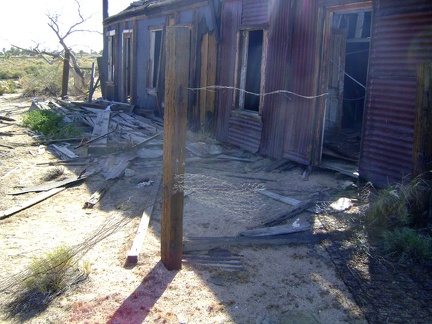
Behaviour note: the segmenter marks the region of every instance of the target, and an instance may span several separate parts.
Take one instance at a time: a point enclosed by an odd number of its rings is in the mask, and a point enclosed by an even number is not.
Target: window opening
[[[148,88],[157,88],[158,84],[157,85],[160,66],[161,53],[162,37],[162,29],[155,29],[150,31],[150,52],[149,67]]]
[[[130,102],[131,98],[131,63],[132,59],[131,46],[131,33],[125,33],[124,36],[123,51],[124,59],[123,57],[124,73],[124,89],[127,102]]]
[[[113,82],[115,77],[115,60],[114,56],[115,50],[115,38],[114,40],[115,35],[114,31],[110,31],[109,33],[108,31],[108,43],[107,47],[108,51],[108,80],[109,82]]]
[[[238,93],[236,99],[236,106],[242,109],[259,112],[260,110],[262,68],[263,56],[263,48],[264,34],[263,30],[245,30],[240,31],[239,40],[237,82]]]

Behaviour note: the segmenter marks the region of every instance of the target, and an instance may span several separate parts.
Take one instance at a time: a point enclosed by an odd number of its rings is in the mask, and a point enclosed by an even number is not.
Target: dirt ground
[[[256,187],[303,201],[320,192],[335,192],[333,196],[323,196],[319,203],[320,213],[305,212],[288,221],[302,226],[309,225],[313,228],[306,233],[288,235],[324,235],[323,239],[287,244],[259,244],[221,246],[218,250],[185,253],[182,271],[167,271],[160,260],[161,193],[159,188],[146,237],[136,266],[125,267],[126,256],[135,237],[144,209],[153,203],[149,197],[160,185],[162,157],[137,158],[132,161],[126,174],[112,182],[100,202],[91,209],[83,209],[84,203],[106,180],[100,169],[101,156],[87,164],[63,164],[64,174],[57,180],[80,174],[84,169],[93,174],[83,181],[31,207],[0,221],[0,282],[25,269],[35,257],[40,257],[57,246],[79,244],[107,220],[127,218],[131,221],[95,246],[82,258],[92,266],[88,279],[54,299],[46,309],[35,309],[14,319],[3,319],[4,323],[24,322],[31,323],[328,323],[406,322],[413,318],[418,323],[431,320],[431,287],[429,279],[417,282],[397,272],[398,280],[391,274],[376,281],[370,272],[376,262],[368,258],[369,251],[358,236],[349,230],[360,218],[362,205],[354,185],[344,189],[351,179],[330,171],[315,169],[306,181],[302,179],[303,167],[294,165],[285,170],[266,171],[275,161],[219,145],[230,158],[223,159],[207,158],[198,159],[189,152],[186,165],[184,217],[183,233],[186,240],[195,237],[204,237],[210,241],[217,237],[238,237],[239,232],[257,228],[293,207],[257,193]],[[31,100],[9,95],[0,97],[0,116],[7,116],[17,121],[0,123],[0,183],[1,211],[13,207],[39,194],[8,195],[12,191],[44,183],[44,177],[58,167],[59,158],[53,154],[49,146],[40,146],[20,124],[20,115],[30,107]],[[398,289],[388,290],[389,294],[379,299],[380,287],[387,283],[397,286],[403,281],[418,294],[394,297]],[[336,212],[329,205],[341,197],[350,197],[353,206],[342,212]],[[406,305],[391,307],[389,300],[409,300],[416,308],[411,312]],[[143,178],[154,181],[151,186],[139,186]],[[0,296],[0,302],[4,303],[10,297],[7,293]],[[425,283],[429,285],[422,295],[418,289]],[[219,259],[210,253],[215,251],[226,256]],[[84,148],[76,152],[81,157],[87,155]],[[155,144],[152,149],[162,149]]]

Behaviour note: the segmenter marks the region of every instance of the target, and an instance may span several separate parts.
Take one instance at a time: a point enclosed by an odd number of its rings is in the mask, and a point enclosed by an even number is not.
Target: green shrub
[[[34,131],[42,134],[49,138],[66,138],[80,134],[80,131],[75,128],[72,124],[64,125],[62,122],[63,118],[64,117],[51,110],[35,110],[23,114],[22,122],[24,126],[29,128]]]
[[[432,238],[426,235],[420,234],[413,229],[405,227],[406,228],[399,228],[392,231],[383,231],[383,248],[386,253],[393,258],[397,259],[398,262],[407,263],[413,262],[418,264],[427,263],[432,261]]]
[[[16,91],[17,86],[13,80],[7,80],[5,81],[0,81],[0,95],[2,95],[6,93],[15,93]]]
[[[25,283],[25,284],[29,290],[35,289],[44,294],[52,294],[64,290],[69,283],[68,277],[71,267],[71,263],[73,259],[73,255],[71,255],[71,250],[64,247],[60,247],[50,252],[47,253],[44,257],[33,260],[30,266],[30,270],[32,275]]]

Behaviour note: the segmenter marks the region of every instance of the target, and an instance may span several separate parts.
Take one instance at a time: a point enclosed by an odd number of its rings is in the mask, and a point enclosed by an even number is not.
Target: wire
[[[258,96],[262,96],[264,97],[268,95],[281,94],[288,94],[296,96],[301,98],[308,99],[314,99],[328,95],[328,93],[325,93],[314,96],[307,96],[286,90],[278,90],[266,93],[256,93],[248,91],[238,88],[230,86],[226,86],[214,85],[213,86],[209,86],[198,88],[189,88],[187,89],[193,91],[202,90],[206,90],[208,91],[222,89],[226,89],[235,90],[243,92],[247,94]]]

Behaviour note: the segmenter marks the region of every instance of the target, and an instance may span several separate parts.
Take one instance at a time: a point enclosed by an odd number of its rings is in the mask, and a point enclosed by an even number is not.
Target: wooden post
[[[63,67],[62,84],[62,90],[61,97],[62,99],[66,99],[68,95],[68,90],[69,74],[70,54],[69,50],[67,50],[66,52],[65,50],[65,55],[63,63]]]
[[[189,55],[190,43],[190,31],[187,27],[177,26],[171,26],[166,28],[166,59],[165,92],[164,134],[163,155],[163,182],[162,201],[161,258],[164,265],[168,270],[180,270],[182,257],[183,215],[183,187],[185,163],[187,116],[188,96]]]
[[[93,61],[92,65],[91,74],[90,82],[89,93],[88,102],[91,104],[94,91],[94,82],[95,68],[95,64]]]
[[[427,171],[432,170],[432,63],[424,63],[418,65],[417,72],[417,88],[416,111],[416,117],[414,138],[413,159],[413,164],[414,168],[413,172],[415,177]]]

